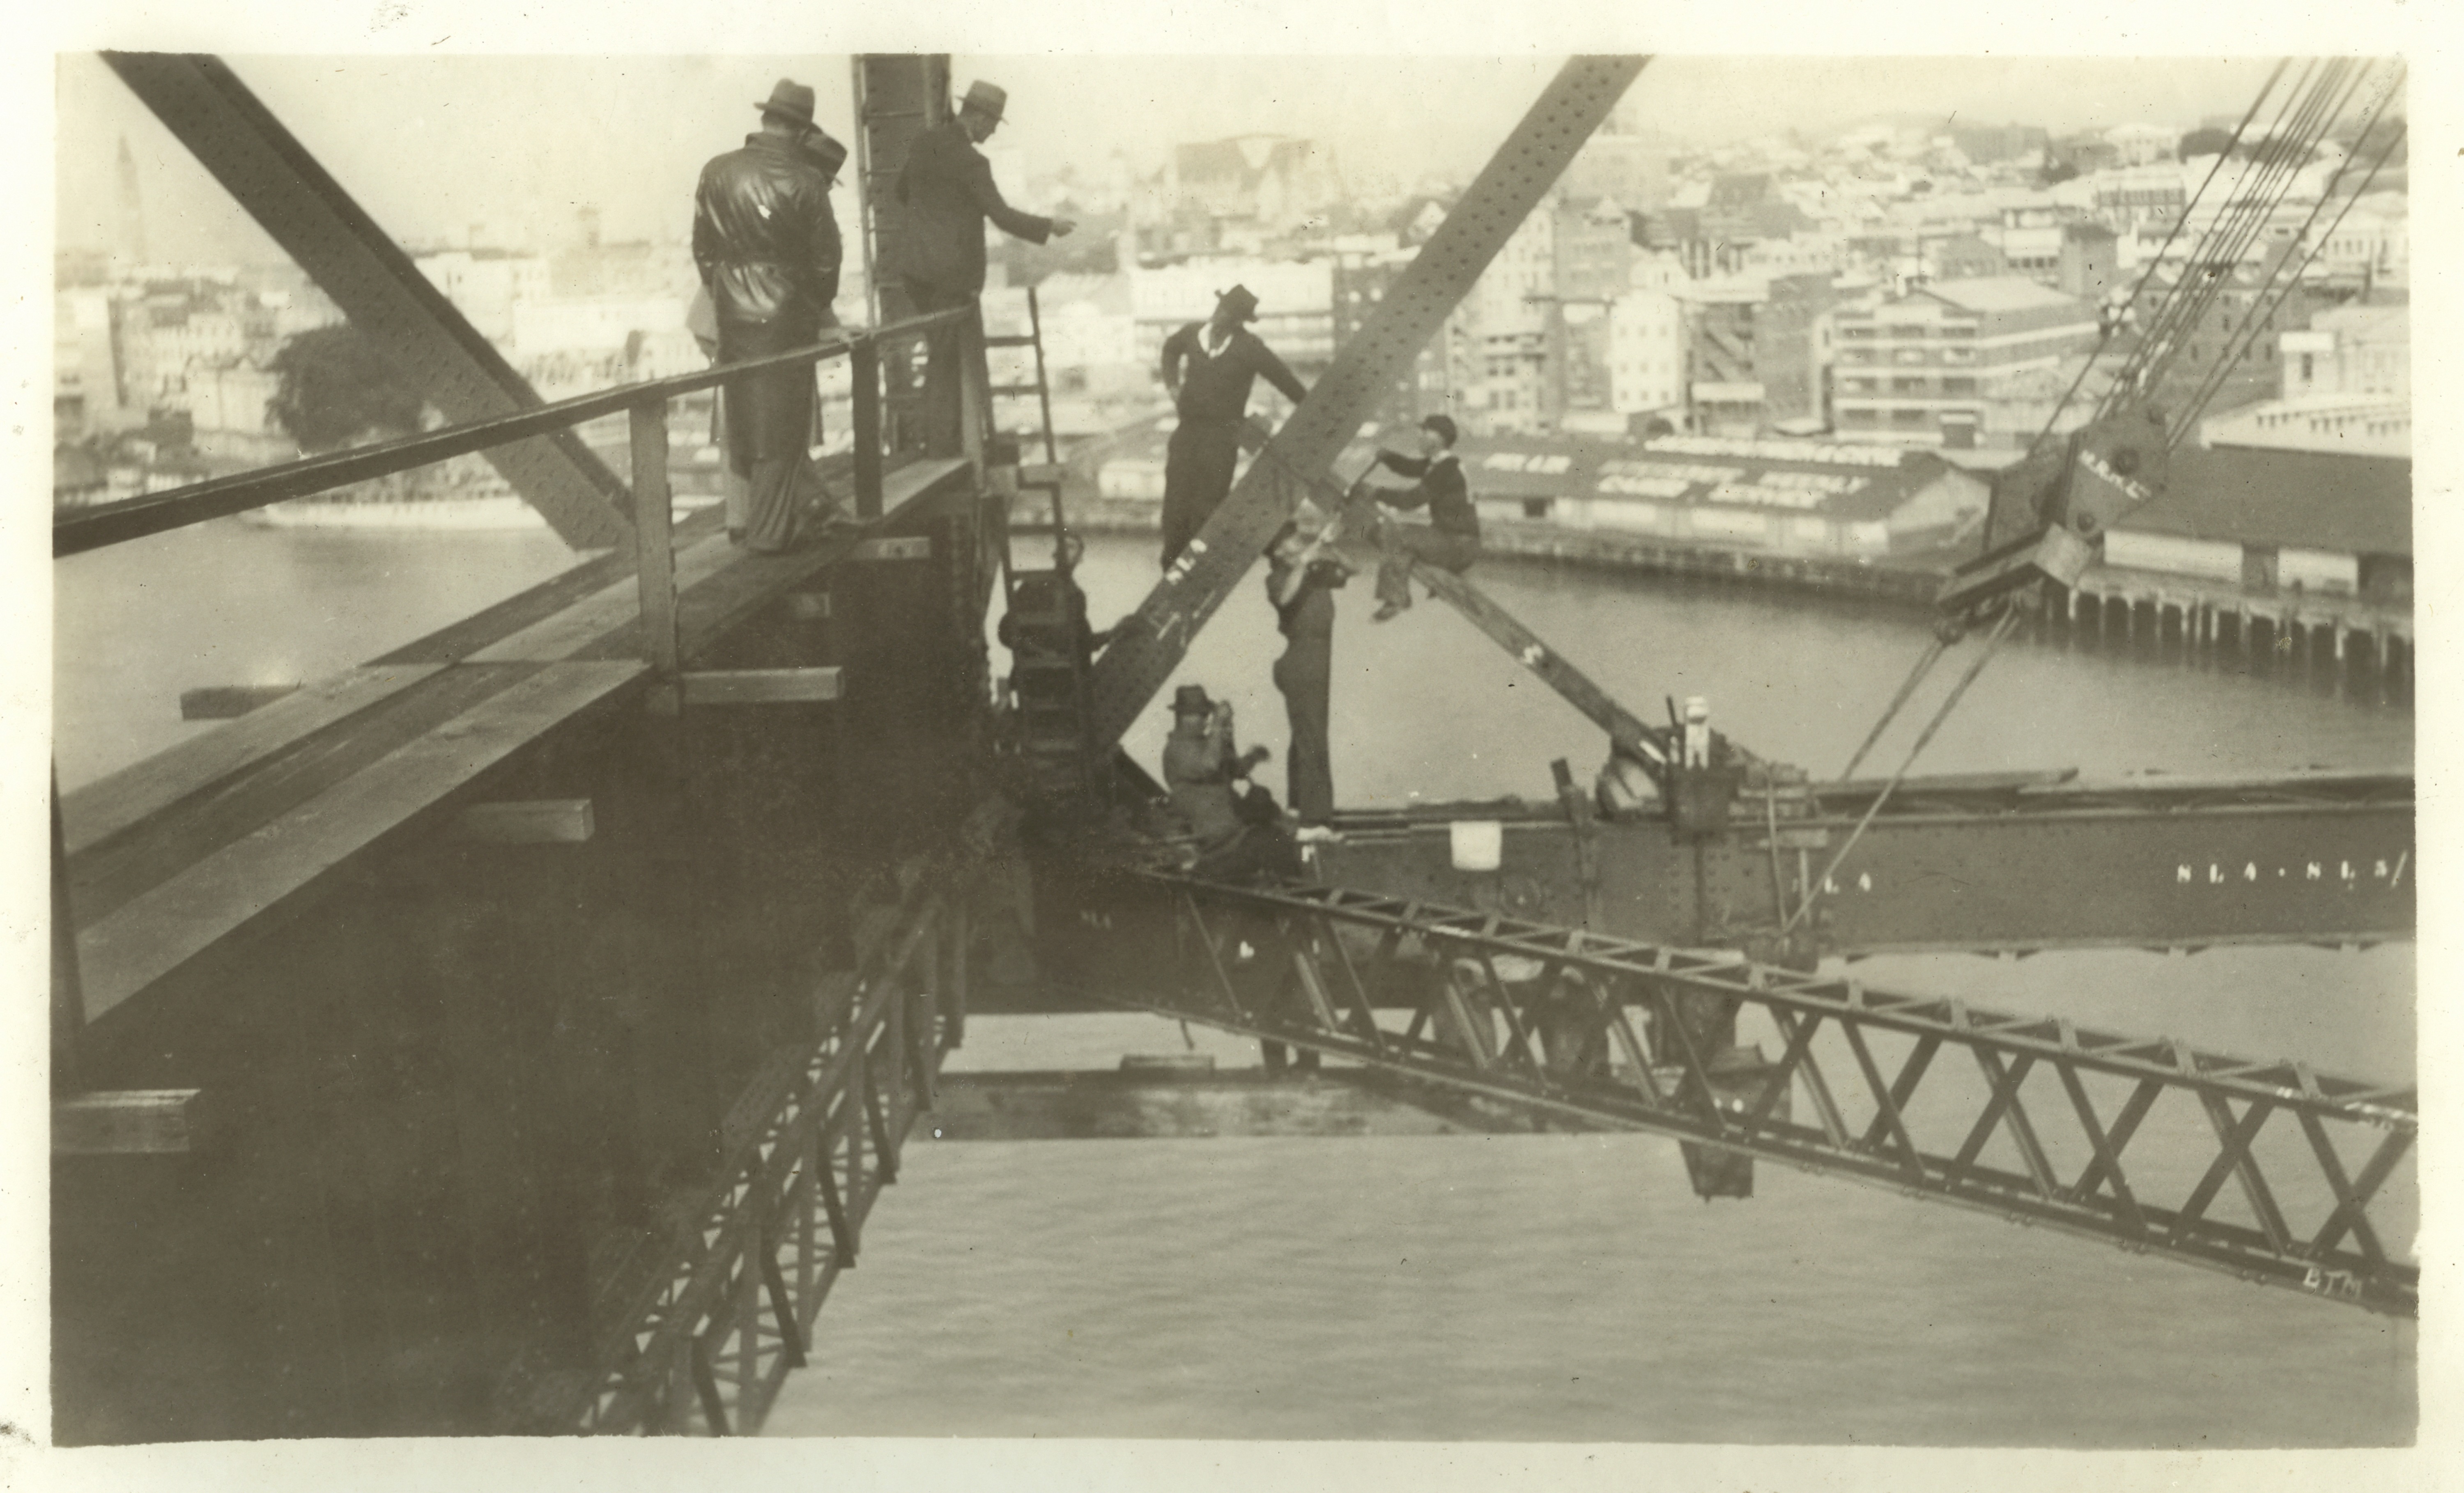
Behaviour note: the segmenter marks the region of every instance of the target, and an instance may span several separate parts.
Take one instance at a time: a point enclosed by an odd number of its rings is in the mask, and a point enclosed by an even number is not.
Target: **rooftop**
[[[2300,547],[2340,553],[2411,555],[2411,462],[2407,458],[2247,449],[2183,449],[2172,457],[2165,494],[2119,522],[2120,529],[2209,539]]]
[[[2032,279],[2013,276],[1991,276],[1937,281],[1925,286],[1925,292],[1962,309],[1977,312],[2001,312],[2077,306],[2084,312],[2083,303]]]

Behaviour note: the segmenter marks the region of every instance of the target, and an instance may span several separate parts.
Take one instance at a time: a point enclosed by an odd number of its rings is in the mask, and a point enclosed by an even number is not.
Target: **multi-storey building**
[[[1689,364],[1686,395],[1692,428],[1705,434],[1750,436],[1765,423],[1764,388],[1758,360],[1757,314],[1770,294],[1767,282],[1740,279],[1702,279],[1678,292],[1687,318]]]
[[[482,335],[502,346],[514,336],[516,303],[544,299],[551,294],[552,274],[549,262],[544,256],[495,249],[451,250],[415,255],[414,263]]]
[[[2281,390],[2287,399],[2318,395],[2386,395],[2409,400],[2409,307],[2405,304],[2360,304],[2321,311],[2310,317],[2307,331],[2280,333]]]
[[[1617,298],[1609,313],[1609,362],[1612,410],[1626,417],[1656,415],[1670,416],[1672,425],[1682,422],[1687,384],[1687,331],[1683,308],[1675,296],[1663,290],[1638,289]]]
[[[2001,277],[1941,282],[1860,305],[1841,305],[1831,312],[1834,334],[1834,425],[1842,439],[1948,447],[2023,443],[2036,432],[2031,422],[2050,413],[2052,394],[2039,394],[2066,359],[2088,351],[2097,340],[2098,324],[2093,307],[2022,277]]]
[[[113,431],[126,423],[114,304],[105,291],[89,287],[55,294],[54,377],[55,440],[77,441],[89,433]]]
[[[2277,398],[2281,392],[2278,333],[2306,327],[2311,321],[2310,293],[2293,277],[2291,267],[2269,262],[2195,269],[2167,258],[2150,267],[2140,279],[2115,351],[2127,353],[2138,340],[2162,330],[2175,342],[2175,354],[2154,401],[2160,407],[2183,408],[2212,384],[2204,407],[2220,412],[2257,401]],[[2162,310],[2188,275],[2197,275],[2206,303],[2194,321],[2165,330]],[[2293,252],[2289,243],[2277,249],[2279,256]]]
[[[1287,230],[1308,217],[1321,214],[1343,198],[1343,183],[1331,149],[1325,143],[1300,138],[1262,134],[1175,146],[1166,187],[1171,200],[1217,219],[1255,224],[1269,231]]]

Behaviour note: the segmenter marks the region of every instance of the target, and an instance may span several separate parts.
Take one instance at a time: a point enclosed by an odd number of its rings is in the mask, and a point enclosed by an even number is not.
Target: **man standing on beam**
[[[1307,386],[1244,324],[1257,318],[1258,299],[1244,285],[1219,294],[1218,304],[1209,321],[1189,323],[1167,338],[1161,351],[1161,376],[1176,401],[1177,421],[1168,447],[1162,517],[1162,566],[1168,570],[1230,492],[1239,448],[1239,437],[1255,378],[1263,376],[1297,406],[1307,396]]]
[[[971,83],[954,117],[916,135],[896,184],[896,197],[910,213],[902,276],[917,313],[930,313],[971,304],[983,289],[986,274],[984,225],[989,221],[1008,235],[1040,244],[1074,231],[1073,220],[1027,213],[1008,205],[996,185],[988,159],[977,147],[997,130],[1005,110],[1006,93],[997,85],[980,80]],[[923,393],[924,435],[928,455],[952,456],[961,454],[961,362],[969,341],[958,327],[943,325],[927,334],[927,366]],[[972,356],[979,382],[986,379],[979,345]]]
[[[701,280],[715,306],[717,356],[725,363],[808,346],[837,321],[832,306],[840,276],[842,247],[829,193],[846,147],[818,130],[813,121],[814,90],[781,78],[760,109],[761,128],[739,148],[715,158],[704,168],[696,190],[692,248]],[[814,433],[815,380],[811,367],[802,364],[734,378],[724,386],[724,413],[731,469],[748,490],[741,540],[756,553],[775,553],[793,548],[803,536],[806,520],[823,500],[808,452]]]

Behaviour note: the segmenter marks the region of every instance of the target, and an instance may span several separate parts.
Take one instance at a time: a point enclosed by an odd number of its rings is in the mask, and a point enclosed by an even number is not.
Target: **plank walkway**
[[[65,796],[61,804],[86,1020],[95,1020],[267,914],[294,910],[332,873],[440,826],[523,750],[584,713],[636,699],[645,680],[637,583],[629,563],[603,556],[381,659],[318,683]],[[883,478],[885,520],[786,556],[756,556],[729,544],[716,509],[694,513],[676,528],[675,574],[680,655],[690,661],[756,611],[845,559],[857,543],[967,471],[961,460],[915,461]]]

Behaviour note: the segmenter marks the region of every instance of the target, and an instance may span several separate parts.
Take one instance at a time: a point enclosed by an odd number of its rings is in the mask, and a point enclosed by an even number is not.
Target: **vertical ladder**
[[[1019,466],[1018,489],[1044,494],[1047,505],[1041,522],[1003,524],[1004,638],[1014,640],[1010,691],[1019,750],[1029,790],[1040,798],[1067,798],[1096,790],[1100,781],[1089,723],[1089,655],[1079,640],[1085,601],[1077,589],[1054,430],[1037,290],[1027,292],[1028,332],[985,336],[986,348],[1031,348],[1034,361],[1033,382],[994,385],[990,391],[996,398],[1036,397],[1045,461]],[[1049,536],[1051,543],[1049,565],[1021,566],[1018,541],[1023,538]],[[1023,646],[1029,638],[1066,641],[1059,648]]]

